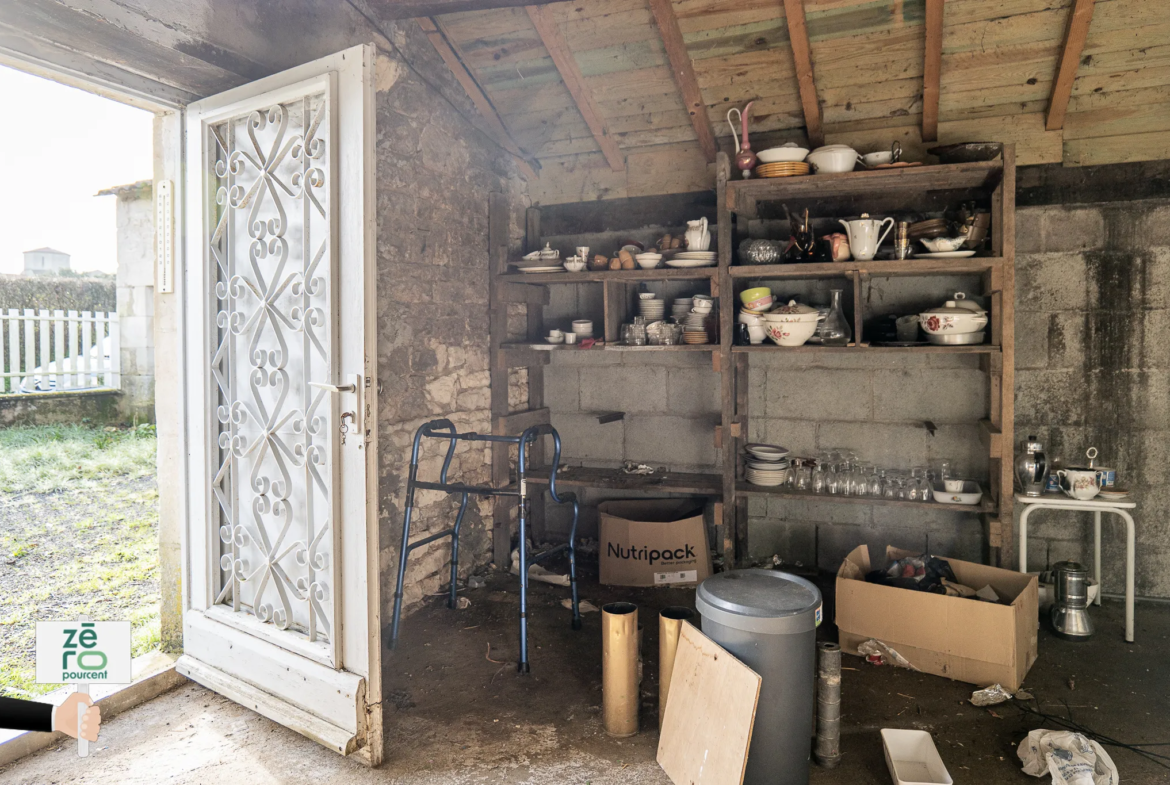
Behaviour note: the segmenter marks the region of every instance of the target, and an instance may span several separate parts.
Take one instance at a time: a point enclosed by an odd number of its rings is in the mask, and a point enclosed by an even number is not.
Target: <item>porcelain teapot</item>
[[[870,219],[868,213],[863,213],[858,220],[846,221],[841,218],[839,222],[847,229],[850,250],[854,259],[861,261],[873,260],[880,245],[894,225],[894,220],[891,216],[883,220]],[[878,234],[882,226],[886,227],[884,233]]]
[[[700,219],[687,222],[688,228],[685,234],[686,243],[688,250],[695,251],[705,251],[709,249],[711,241],[711,237],[708,227],[708,221],[706,217]]]

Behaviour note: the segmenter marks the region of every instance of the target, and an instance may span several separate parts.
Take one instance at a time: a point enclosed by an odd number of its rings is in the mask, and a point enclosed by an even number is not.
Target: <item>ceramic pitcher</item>
[[[846,228],[848,234],[849,248],[855,260],[864,261],[872,260],[875,256],[880,245],[894,225],[894,220],[891,216],[883,220],[870,219],[868,214],[863,213],[858,220],[848,221],[840,219],[840,223]],[[885,229],[879,236],[879,232],[884,225]]]
[[[687,222],[688,228],[685,234],[685,238],[688,250],[695,251],[705,251],[709,249],[711,240],[710,232],[708,230],[708,221],[706,217],[700,219]]]

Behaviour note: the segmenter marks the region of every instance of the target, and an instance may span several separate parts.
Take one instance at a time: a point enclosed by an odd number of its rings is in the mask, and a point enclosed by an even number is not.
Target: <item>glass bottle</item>
[[[844,313],[842,305],[843,289],[832,289],[831,309],[819,331],[823,337],[823,345],[830,346],[847,346],[852,339],[852,332]]]

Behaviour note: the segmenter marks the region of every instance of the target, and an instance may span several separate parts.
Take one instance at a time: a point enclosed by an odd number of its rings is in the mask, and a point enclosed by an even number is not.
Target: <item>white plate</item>
[[[528,267],[518,268],[518,272],[525,274],[541,274],[562,272],[566,272],[565,267],[557,265],[559,266],[539,267]]]
[[[703,251],[688,251],[676,254],[675,258],[682,258],[686,259],[691,258],[713,259],[717,257],[717,252]]]
[[[689,259],[676,257],[665,262],[666,265],[673,268],[694,268],[714,266],[716,262],[715,258],[707,259]]]
[[[967,258],[975,255],[976,250],[959,250],[961,251],[919,253],[915,254],[913,258],[935,258],[940,259],[963,258]]]

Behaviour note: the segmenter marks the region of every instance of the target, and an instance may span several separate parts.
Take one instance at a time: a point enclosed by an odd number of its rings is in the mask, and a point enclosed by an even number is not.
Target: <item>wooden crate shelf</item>
[[[979,505],[946,504],[934,501],[914,501],[868,497],[821,494],[804,491],[789,490],[784,488],[759,486],[739,480],[736,485],[736,493],[740,495],[766,497],[800,501],[903,507],[934,510],[941,512],[966,513],[995,515],[999,509],[986,488],[983,489],[983,497]]]
[[[626,474],[616,469],[609,469],[582,467],[564,467],[557,478],[557,486],[644,492],[663,492],[719,496],[722,492],[722,476],[718,474],[667,472],[647,476]],[[549,476],[548,468],[531,470],[525,475],[528,481],[547,485]]]
[[[864,345],[843,347],[813,345],[807,344],[796,347],[783,347],[768,342],[763,344],[747,346],[733,346],[731,350],[732,354],[766,354],[809,353],[842,354],[873,353],[878,354],[903,353],[940,354],[997,354],[1001,351],[1000,347],[988,344],[972,345],[933,345],[908,347]]]
[[[658,268],[650,270],[590,271],[575,273],[508,273],[497,276],[499,280],[512,283],[545,284],[620,282],[633,283],[657,281],[692,280],[709,280],[717,277],[720,271],[716,266],[697,268]]]
[[[974,256],[966,259],[924,259],[853,261],[834,263],[810,263],[755,265],[739,265],[730,267],[729,274],[734,279],[758,279],[777,280],[796,279],[849,278],[858,274],[871,277],[904,276],[924,276],[982,274],[998,268],[1003,258],[991,256],[982,257]]]
[[[921,192],[978,189],[990,191],[996,187],[1002,178],[1004,165],[1002,160],[995,161],[886,169],[780,178],[756,178],[744,180],[728,180],[726,187],[726,201],[728,210],[735,212],[751,209],[751,202],[810,199],[838,196],[863,195],[895,190]]]

